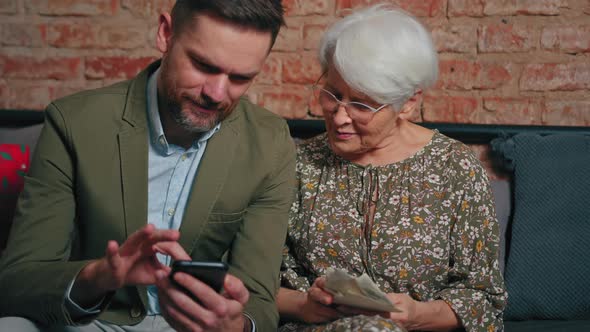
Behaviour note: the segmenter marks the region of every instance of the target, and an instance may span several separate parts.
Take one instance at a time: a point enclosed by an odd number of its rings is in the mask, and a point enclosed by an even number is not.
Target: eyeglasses
[[[345,109],[348,115],[352,120],[364,123],[368,123],[372,118],[375,113],[390,105],[388,104],[383,104],[377,108],[358,102],[344,102],[338,99],[334,94],[327,90],[317,85],[312,86],[314,96],[323,110],[333,112],[337,111],[338,108],[341,104]]]

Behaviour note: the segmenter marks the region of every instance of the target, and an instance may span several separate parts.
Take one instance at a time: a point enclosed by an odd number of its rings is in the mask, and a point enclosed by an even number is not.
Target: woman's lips
[[[343,132],[337,131],[336,133],[336,137],[341,140],[347,140],[351,138],[356,134],[348,132]]]

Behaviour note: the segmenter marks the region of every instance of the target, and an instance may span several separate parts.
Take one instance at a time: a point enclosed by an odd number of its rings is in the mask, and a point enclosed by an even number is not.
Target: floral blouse
[[[297,161],[298,193],[290,212],[289,228],[282,269],[282,286],[303,291],[307,290],[316,278],[324,275],[327,267],[345,268],[352,276],[367,273],[384,292],[406,293],[416,300],[427,301],[442,299],[452,308],[467,331],[503,331],[502,315],[507,296],[498,262],[499,234],[489,182],[485,171],[479,161],[467,146],[435,131],[432,140],[414,155],[402,161],[383,166],[359,166],[333,154],[324,133],[299,145]],[[356,323],[346,318],[323,327],[317,326],[311,330],[346,330]],[[309,325],[290,323],[291,330],[309,330]]]

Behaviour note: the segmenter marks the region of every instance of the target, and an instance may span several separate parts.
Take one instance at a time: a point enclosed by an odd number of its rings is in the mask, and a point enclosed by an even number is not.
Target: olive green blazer
[[[68,286],[88,260],[103,257],[108,240],[124,241],[131,233],[147,224],[148,132],[146,105],[146,88],[148,76],[158,67],[157,61],[132,80],[99,89],[82,92],[53,102],[47,108],[45,122],[18,207],[7,248],[0,262],[0,315],[24,316],[43,324],[82,324],[97,316],[74,321],[65,308],[64,296]],[[194,260],[219,261],[227,251],[230,272],[240,278],[250,291],[250,299],[245,309],[255,320],[259,331],[276,330],[278,315],[274,300],[278,288],[281,254],[287,228],[287,217],[294,191],[295,152],[293,143],[283,119],[242,99],[232,113],[223,121],[220,129],[209,141],[192,188],[182,223],[180,243]],[[146,312],[147,296],[145,287],[126,287],[107,300],[98,318],[119,324],[134,324],[142,320]]]

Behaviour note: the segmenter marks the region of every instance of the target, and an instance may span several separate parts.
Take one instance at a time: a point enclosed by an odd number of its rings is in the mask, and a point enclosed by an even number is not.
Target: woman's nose
[[[349,115],[346,109],[346,107],[344,103],[339,103],[332,116],[334,124],[339,125],[337,126],[342,125],[351,122],[352,120]]]

